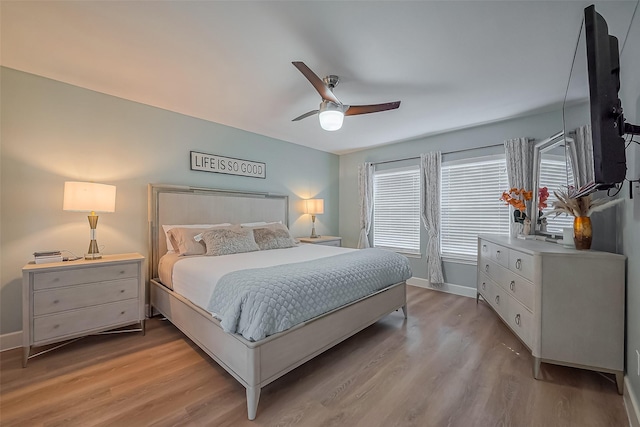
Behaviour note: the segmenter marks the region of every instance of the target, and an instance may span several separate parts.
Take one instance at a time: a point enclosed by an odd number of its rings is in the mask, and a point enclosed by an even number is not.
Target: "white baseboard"
[[[405,282],[409,285],[453,294],[472,298],[476,298],[476,288],[472,288],[464,286],[446,283],[444,283],[438,286],[432,286],[430,282],[426,279],[412,277]]]
[[[625,376],[624,383],[624,393],[623,397],[629,420],[630,424],[630,427],[640,427],[640,406],[638,402],[637,398],[633,391],[630,387],[628,376]]]
[[[0,352],[20,347],[22,346],[22,331],[18,331],[16,332],[0,335]]]

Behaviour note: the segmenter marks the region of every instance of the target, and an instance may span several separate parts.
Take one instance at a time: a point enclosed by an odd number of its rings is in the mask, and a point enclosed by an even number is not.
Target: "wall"
[[[634,199],[629,198],[628,188],[626,184],[622,195],[626,200],[621,211],[621,224],[619,236],[623,254],[627,256],[627,292],[626,297],[627,305],[626,314],[627,318],[626,343],[626,364],[627,384],[630,394],[635,396],[636,404],[640,403],[640,374],[638,370],[639,359],[635,351],[640,351],[640,200],[640,183],[635,182]],[[620,58],[621,70],[621,90],[620,95],[627,121],[640,126],[640,8],[636,13],[625,45]],[[627,179],[640,180],[640,144],[631,144],[626,151],[627,157]],[[640,136],[634,136],[635,141],[640,141]],[[640,411],[640,407],[635,407],[636,411]],[[640,418],[640,413],[636,412],[636,416]]]
[[[390,160],[418,156],[422,153],[440,150],[443,154],[443,162],[453,160],[504,153],[503,147],[493,145],[502,144],[504,140],[524,136],[538,140],[543,140],[562,130],[563,126],[561,110],[523,117],[471,128],[380,147],[340,156],[340,232],[345,246],[356,247],[359,235],[359,217],[357,168],[359,163]],[[445,283],[475,288],[476,284],[476,266],[467,264],[444,262],[443,266]],[[427,268],[424,250],[428,236],[422,226],[421,233],[422,257],[410,260],[414,276],[425,279],[427,275]],[[470,207],[469,220],[473,220],[473,207]],[[496,201],[501,196],[497,192]],[[462,152],[454,153],[460,150],[467,150]]]
[[[36,250],[65,249],[81,255],[88,249],[89,229],[86,214],[62,211],[63,185],[66,180],[92,181],[117,185],[116,213],[100,215],[97,240],[104,253],[138,252],[147,256],[147,183],[163,183],[279,193],[290,196],[290,228],[295,236],[309,235],[311,228],[310,216],[301,214],[301,198],[320,197],[325,199],[325,213],[317,217],[316,225],[318,234],[338,235],[338,156],[95,92],[6,68],[1,68],[1,139],[0,278],[0,335],[21,330],[21,269]],[[267,163],[267,178],[263,179],[190,171],[189,154],[192,150]]]

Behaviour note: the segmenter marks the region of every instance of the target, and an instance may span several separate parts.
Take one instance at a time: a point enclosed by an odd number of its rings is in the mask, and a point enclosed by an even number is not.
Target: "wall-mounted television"
[[[564,132],[566,141],[569,183],[574,188],[576,196],[585,195],[595,191],[611,188],[624,181],[626,174],[625,141],[622,136],[626,133],[638,133],[640,127],[625,123],[622,106],[618,94],[620,87],[620,70],[618,38],[609,34],[606,20],[599,14],[593,5],[584,9],[584,18],[575,52],[563,107]]]

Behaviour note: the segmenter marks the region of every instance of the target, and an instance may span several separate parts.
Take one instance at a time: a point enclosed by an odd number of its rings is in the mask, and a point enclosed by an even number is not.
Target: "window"
[[[373,246],[390,249],[400,252],[411,254],[420,254],[420,170],[418,165],[411,167],[380,171],[375,171],[373,179]]]
[[[499,200],[502,192],[509,188],[506,167],[505,157],[501,155],[443,163],[441,170],[441,227],[440,238],[441,256],[445,259],[475,262],[477,257],[477,234],[488,234],[509,235],[510,221],[509,207]]]
[[[552,208],[552,203],[558,199],[553,195],[553,191],[567,186],[567,167],[563,156],[557,156],[556,160],[549,156],[541,158],[539,182],[547,186],[549,192],[549,196],[546,202],[548,206],[544,211],[549,212]],[[547,232],[558,233],[562,233],[562,228],[568,227],[573,228],[573,217],[562,214],[556,217],[554,213],[547,217]],[[570,178],[569,182],[573,181]]]

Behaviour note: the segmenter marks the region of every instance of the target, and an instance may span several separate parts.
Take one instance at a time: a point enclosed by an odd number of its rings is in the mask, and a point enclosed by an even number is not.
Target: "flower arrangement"
[[[504,191],[500,200],[505,202],[506,204],[514,207],[514,222],[524,223],[524,220],[527,218],[526,213],[526,202],[531,200],[533,195],[533,191],[528,191],[523,188],[518,189],[519,188],[514,187],[508,191]]]
[[[549,192],[547,187],[542,187],[538,189],[538,210],[541,211],[549,206],[547,204],[546,202],[549,196]]]
[[[576,217],[589,217],[592,213],[601,211],[613,206],[623,201],[623,198],[610,200],[602,199],[593,199],[591,194],[580,197],[571,197],[571,191],[569,187],[567,190],[562,190],[554,191],[554,194],[557,200],[553,202],[553,209],[546,215],[555,214],[556,216],[562,214],[562,213]]]

